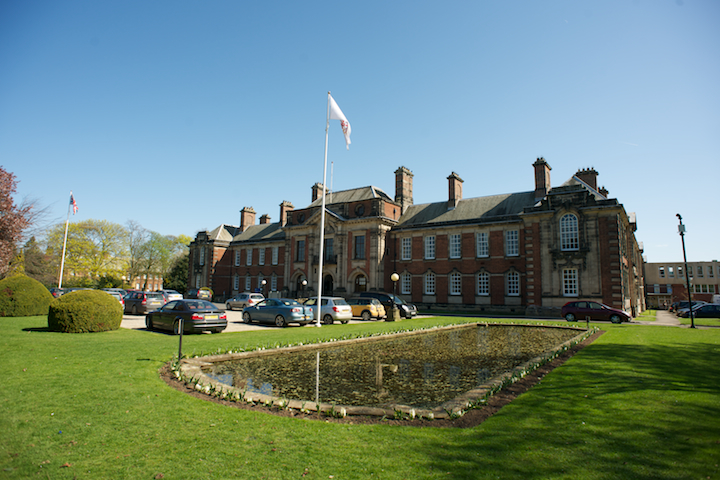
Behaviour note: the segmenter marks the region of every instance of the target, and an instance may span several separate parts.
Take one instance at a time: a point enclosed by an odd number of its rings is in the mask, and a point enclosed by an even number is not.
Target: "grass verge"
[[[155,478],[336,479],[374,478],[389,479],[463,478],[672,479],[718,478],[720,474],[720,421],[717,414],[720,403],[720,330],[695,330],[667,327],[601,324],[607,333],[480,426],[468,429],[421,428],[327,423],[274,416],[252,411],[228,408],[181,394],[162,382],[156,371],[177,352],[177,337],[152,332],[125,330],[88,334],[65,334],[46,331],[45,317],[0,319],[0,357],[5,373],[0,391],[0,427],[4,435],[0,448],[0,469],[3,478],[151,479]],[[321,329],[294,328],[184,337],[183,351],[190,353],[299,342],[422,325],[457,323],[459,318],[437,318],[410,321],[328,326]]]

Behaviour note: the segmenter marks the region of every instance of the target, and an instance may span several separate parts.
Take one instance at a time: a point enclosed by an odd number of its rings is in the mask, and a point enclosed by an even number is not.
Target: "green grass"
[[[694,318],[694,326],[705,326],[720,327],[720,319],[710,318]],[[691,318],[684,318],[678,317],[678,319],[682,325],[691,325]]]
[[[656,310],[649,309],[644,311],[636,318],[636,320],[643,321],[656,321]]]
[[[178,337],[151,332],[126,330],[88,334],[65,334],[46,331],[45,317],[0,319],[0,357],[4,372],[0,394],[0,478],[103,479],[178,479],[232,478],[255,479],[425,479],[544,478],[583,479],[720,479],[720,330],[601,324],[607,333],[483,424],[470,430],[342,424],[279,417],[254,411],[230,408],[184,395],[163,384],[156,371],[177,353]],[[306,328],[272,329],[248,332],[184,336],[184,352],[191,353],[299,342],[422,325],[457,323],[457,318],[430,319]]]

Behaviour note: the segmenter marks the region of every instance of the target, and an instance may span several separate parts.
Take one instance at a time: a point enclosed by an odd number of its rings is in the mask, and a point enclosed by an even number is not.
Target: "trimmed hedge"
[[[48,308],[53,299],[52,295],[45,286],[38,281],[24,275],[15,275],[7,278],[0,281],[0,316],[5,317],[14,317],[48,315]]]
[[[50,304],[48,316],[48,326],[50,330],[59,331],[67,333],[79,333],[98,332],[119,329],[123,315],[123,310],[119,302],[112,296],[103,291],[93,290],[78,290],[64,295],[56,299]]]

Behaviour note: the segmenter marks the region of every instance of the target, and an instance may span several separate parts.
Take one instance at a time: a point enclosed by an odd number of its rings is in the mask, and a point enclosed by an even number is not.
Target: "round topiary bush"
[[[91,290],[78,290],[64,295],[56,299],[50,304],[48,316],[48,326],[50,330],[72,333],[98,332],[119,329],[123,315],[123,310],[119,302],[112,296],[103,291]]]
[[[45,286],[36,280],[24,275],[15,275],[7,278],[0,281],[0,316],[5,317],[14,317],[44,315],[48,315],[48,308],[53,299],[53,297]]]

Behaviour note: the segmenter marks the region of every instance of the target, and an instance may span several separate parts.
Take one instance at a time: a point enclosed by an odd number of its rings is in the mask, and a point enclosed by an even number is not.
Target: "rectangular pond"
[[[205,363],[201,371],[211,379],[249,394],[257,393],[269,397],[335,405],[394,408],[398,405],[415,409],[432,410],[490,380],[554,349],[584,332],[575,328],[510,325],[468,324],[462,326],[355,340],[293,348],[250,354],[228,361]]]

